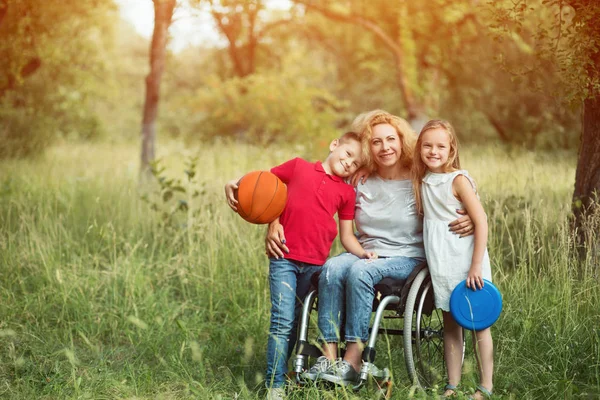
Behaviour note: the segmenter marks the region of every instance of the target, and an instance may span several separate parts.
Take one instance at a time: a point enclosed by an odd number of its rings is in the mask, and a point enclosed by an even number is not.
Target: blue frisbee
[[[457,323],[465,329],[477,331],[485,329],[494,324],[499,317],[502,309],[502,297],[497,287],[484,278],[484,285],[482,289],[473,290],[466,286],[466,280],[459,283],[452,293],[450,299],[450,312]]]

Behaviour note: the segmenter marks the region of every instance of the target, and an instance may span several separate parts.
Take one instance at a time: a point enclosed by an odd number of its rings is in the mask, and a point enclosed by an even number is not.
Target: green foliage
[[[195,223],[185,228],[174,224],[166,230],[160,213],[152,212],[139,197],[135,164],[137,145],[115,146],[82,143],[62,145],[49,150],[44,158],[33,160],[4,160],[0,162],[0,340],[0,397],[18,400],[104,398],[167,399],[264,399],[263,384],[270,307],[264,241],[264,226],[249,225],[229,209],[223,197],[223,184],[243,171],[262,169],[296,155],[292,148],[225,144],[183,148],[180,143],[163,142],[159,173],[168,181],[177,173],[184,188],[189,178],[205,182],[206,193],[195,198],[208,212],[201,212]],[[496,398],[533,399],[597,398],[600,394],[600,292],[597,260],[590,259],[580,265],[571,252],[572,238],[568,226],[575,157],[568,152],[538,153],[515,148],[510,151],[492,146],[464,147],[460,159],[477,180],[491,230],[488,243],[495,282],[504,295],[504,312],[492,330],[495,347],[495,394]],[[392,399],[436,398],[444,382],[426,393],[413,391],[407,378],[400,340],[379,335],[376,364],[392,369],[394,383]],[[373,391],[293,387],[289,399],[361,399],[373,396]],[[469,345],[460,389],[469,394],[477,382],[476,366]],[[190,154],[198,155],[197,174],[173,172],[184,170]],[[394,320],[384,320],[385,327],[398,328]],[[171,202],[184,193],[175,189]],[[163,189],[177,185],[174,180]]]
[[[162,163],[160,159],[153,162],[151,166],[151,174],[155,179],[156,189],[152,192],[144,193],[140,198],[148,204],[151,210],[157,213],[160,217],[162,226],[168,229],[195,228],[194,224],[198,219],[203,210],[201,201],[197,197],[206,195],[205,182],[198,182],[197,168],[199,157],[195,157],[189,157],[185,162],[185,181],[179,178],[170,178],[165,174],[166,168]]]
[[[532,2],[516,1],[518,2],[502,1],[490,2],[490,6],[492,21],[491,26],[494,31],[496,40],[500,42],[512,40],[532,43],[531,51],[535,57],[525,60],[503,60],[504,67],[517,76],[539,75],[539,66],[549,65],[553,67],[558,76],[564,83],[551,87],[542,87],[546,93],[564,96],[568,101],[577,102],[595,92],[600,91],[600,28],[597,23],[600,16],[600,4],[594,1],[578,0],[537,0]]]
[[[276,143],[314,143],[315,139],[330,140],[336,136],[335,127],[339,110],[344,108],[346,103],[332,95],[327,89],[323,89],[318,86],[327,77],[327,70],[313,65],[303,57],[304,48],[288,53],[279,69],[255,73],[244,78],[234,77],[224,81],[215,75],[206,75],[204,84],[185,101],[189,114],[182,119],[180,103],[164,105],[170,110],[180,110],[174,117],[178,119],[179,126],[186,124],[188,128],[179,128],[178,131],[186,132],[187,139],[194,140],[216,138],[231,138],[245,142],[265,144]]]
[[[108,135],[115,136],[112,127],[132,111],[137,115],[135,130],[139,129],[138,111],[122,109],[129,95],[124,93],[130,79],[121,80],[118,76],[124,63],[118,59],[116,35],[119,28],[113,21],[118,20],[117,11],[113,3],[94,0],[54,2],[37,2],[29,0],[9,1],[6,15],[0,23],[0,58],[8,62],[0,64],[0,117],[3,123],[0,129],[0,158],[39,154],[58,139],[73,140],[94,140],[104,138]],[[134,79],[142,79],[143,75],[134,74]],[[130,70],[138,71],[140,67],[134,66]]]

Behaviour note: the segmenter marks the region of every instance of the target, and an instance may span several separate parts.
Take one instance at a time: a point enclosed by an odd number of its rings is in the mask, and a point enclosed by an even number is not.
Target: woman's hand
[[[366,167],[361,167],[350,177],[349,181],[352,186],[356,186],[360,183],[364,184],[369,176],[370,176],[370,172],[368,168]]]
[[[236,192],[238,188],[239,180],[232,180],[228,182],[227,182],[225,186],[225,192],[226,200],[229,206],[232,210],[237,212],[237,207],[238,201],[235,197],[235,192]]]
[[[464,237],[468,236],[473,235],[474,231],[474,224],[470,217],[464,209],[456,209],[457,213],[463,215],[463,216],[449,223],[449,227],[452,232],[459,235],[459,237]]]
[[[482,269],[481,264],[472,264],[467,277],[466,284],[467,287],[473,289],[473,290],[482,289],[484,285],[482,274]]]
[[[269,224],[267,232],[265,239],[265,249],[267,257],[273,257],[277,259],[284,258],[284,252],[289,254],[289,250],[285,243],[286,243],[283,226],[279,222],[279,218]]]

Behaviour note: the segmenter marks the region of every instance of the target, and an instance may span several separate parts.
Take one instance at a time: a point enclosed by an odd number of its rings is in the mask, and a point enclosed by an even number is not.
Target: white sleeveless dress
[[[466,279],[470,268],[474,247],[474,235],[461,238],[449,231],[448,223],[462,216],[455,211],[464,208],[462,204],[454,195],[452,191],[452,184],[455,177],[462,175],[468,178],[475,190],[475,183],[464,169],[450,173],[434,173],[428,172],[423,179],[421,188],[424,215],[423,232],[426,257],[433,284],[436,307],[449,312],[449,303],[452,290],[462,281]],[[491,268],[487,248],[482,263],[482,274],[483,278],[491,281]]]

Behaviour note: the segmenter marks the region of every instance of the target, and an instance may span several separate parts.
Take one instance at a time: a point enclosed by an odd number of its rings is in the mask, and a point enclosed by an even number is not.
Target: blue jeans
[[[373,286],[386,277],[396,279],[406,279],[421,260],[413,258],[399,256],[371,260],[361,259],[349,253],[343,253],[328,260],[324,266],[324,270],[320,276],[319,283],[318,316],[318,325],[322,336],[322,340],[329,343],[340,342],[340,324],[343,317],[345,324],[344,332],[346,342],[366,342],[368,338],[370,321],[375,291]]]
[[[271,315],[267,351],[266,387],[281,388],[285,382],[285,375],[287,371],[287,364],[293,350],[297,335],[297,316],[301,313],[302,303],[310,288],[310,278],[314,272],[318,271],[322,267],[297,261],[280,258],[281,259],[270,258],[269,275],[271,306]]]

